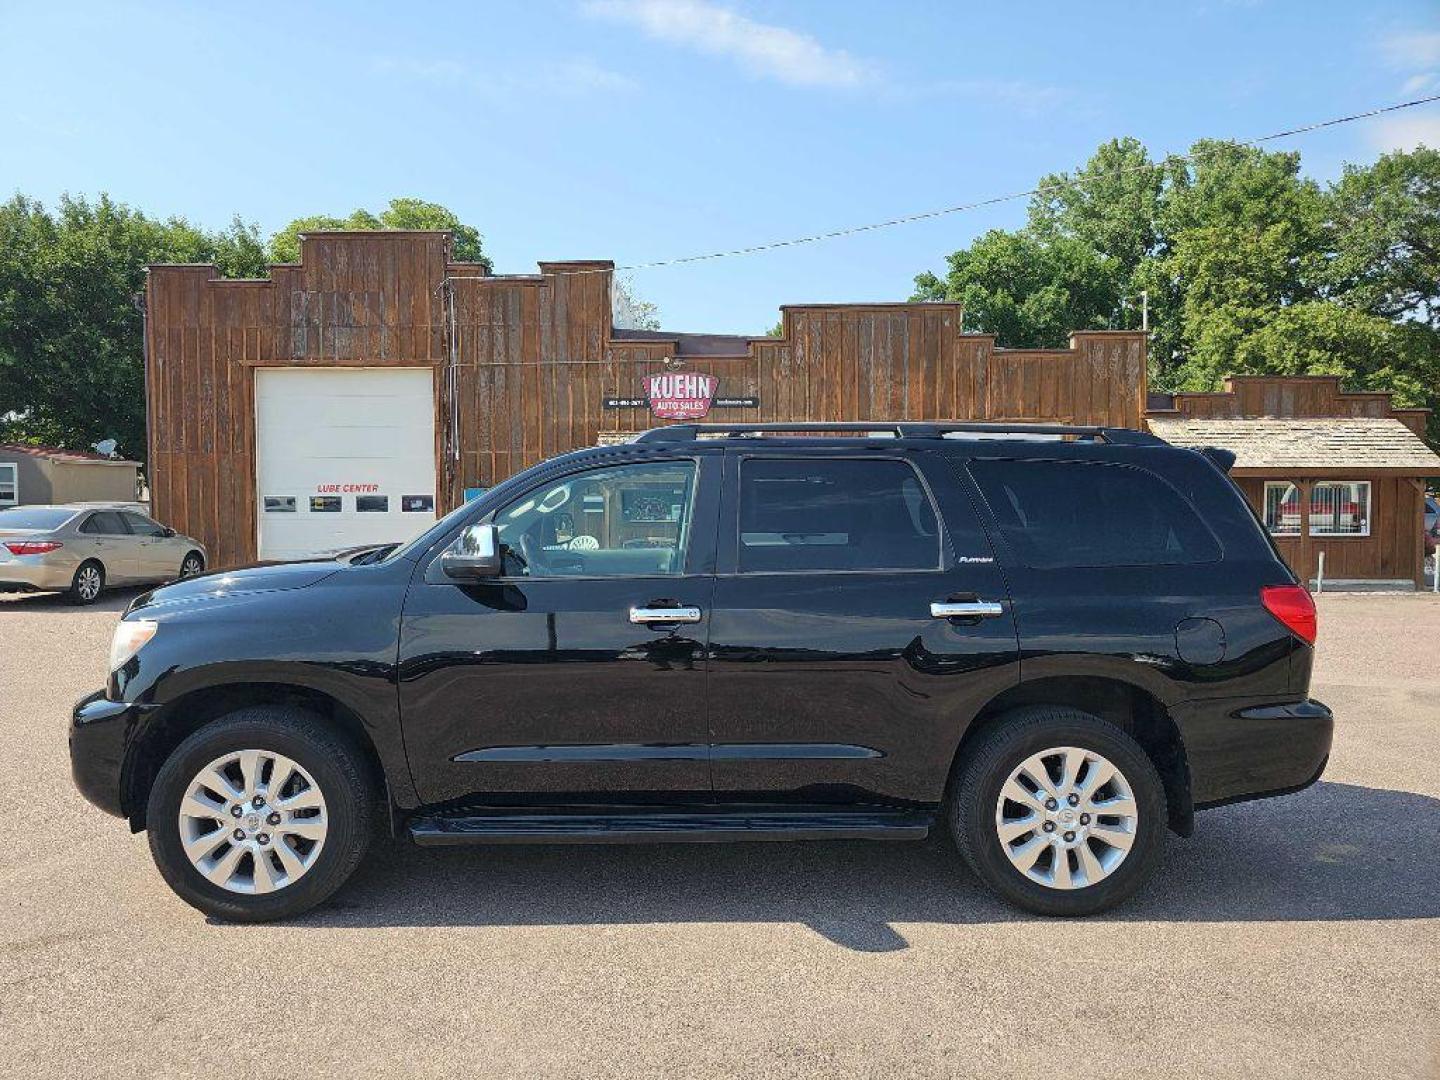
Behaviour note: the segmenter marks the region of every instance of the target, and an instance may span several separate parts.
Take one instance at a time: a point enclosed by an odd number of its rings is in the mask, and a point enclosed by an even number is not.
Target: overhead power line
[[[616,270],[622,272],[640,271],[756,254],[774,250],[821,242],[966,212],[1068,188],[1083,188],[1087,183],[1133,172],[1164,168],[1194,161],[1203,154],[1193,152],[1185,154],[1171,154],[1160,160],[1122,167],[1092,178],[1074,178],[961,204],[813,234],[700,254],[619,266]],[[1241,146],[1257,146],[1287,138],[1368,119],[1440,101],[1440,93],[1425,97],[1295,127],[1255,138],[1229,143]],[[562,270],[562,275],[606,272],[599,269]]]

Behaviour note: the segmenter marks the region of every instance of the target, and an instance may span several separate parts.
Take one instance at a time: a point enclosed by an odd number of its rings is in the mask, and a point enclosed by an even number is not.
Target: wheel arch
[[[134,832],[146,829],[145,813],[150,790],[163,763],[185,739],[209,723],[240,708],[261,705],[280,705],[304,709],[349,738],[361,752],[373,779],[383,796],[392,829],[394,824],[394,806],[389,777],[382,758],[361,716],[335,697],[310,686],[275,682],[227,683],[196,689],[168,703],[159,711],[129,752],[122,778],[122,807]]]
[[[959,763],[985,732],[1005,722],[1006,716],[1023,707],[1039,705],[1065,706],[1086,712],[1119,727],[1137,741],[1155,766],[1164,784],[1171,830],[1184,837],[1192,834],[1194,814],[1189,765],[1181,732],[1165,704],[1141,685],[1114,677],[1098,675],[1055,675],[1024,681],[1001,692],[979,711],[966,729],[956,750],[955,763]],[[951,783],[959,769],[951,768]]]

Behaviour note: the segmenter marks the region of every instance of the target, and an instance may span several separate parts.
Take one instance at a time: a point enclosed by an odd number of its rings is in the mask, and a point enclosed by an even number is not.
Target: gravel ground
[[[109,634],[128,593],[83,611],[44,596],[0,601],[0,1069],[1,1076],[743,1076],[1440,1077],[1440,598],[1409,595],[1324,596],[1315,691],[1339,716],[1336,748],[1324,781],[1300,795],[1206,812],[1193,840],[1170,839],[1156,884],[1118,914],[1081,922],[1044,921],[1014,913],[982,892],[943,843],[476,849],[428,852],[386,843],[333,902],[292,925],[243,928],[212,924],[171,896],[151,866],[145,841],[82,801],[69,782],[65,736],[68,705],[101,682]]]

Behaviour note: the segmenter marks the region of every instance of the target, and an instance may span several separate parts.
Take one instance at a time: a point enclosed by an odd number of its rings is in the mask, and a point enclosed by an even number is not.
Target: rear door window
[[[940,535],[937,516],[929,495],[912,466],[899,460],[746,458],[740,467],[738,568],[740,572],[934,570],[940,567]]]
[[[86,534],[95,535],[129,535],[119,513],[108,511],[101,511],[93,514],[81,525],[79,531]]]
[[[1221,558],[1220,544],[1189,501],[1158,475],[1141,468],[1114,463],[1071,461],[975,460],[969,467],[1013,554],[1026,565],[1037,568],[1166,565],[1213,562]]]

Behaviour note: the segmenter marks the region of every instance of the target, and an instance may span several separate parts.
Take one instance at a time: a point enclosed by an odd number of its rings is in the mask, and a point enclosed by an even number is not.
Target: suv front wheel
[[[374,815],[374,788],[363,758],[349,740],[304,710],[281,706],[254,706],[234,712],[203,727],[183,741],[162,766],[149,796],[146,821],[152,855],[165,880],[182,899],[206,914],[229,921],[260,922],[290,917],[323,902],[351,876],[368,847]]]
[[[1016,710],[985,732],[959,763],[950,810],[953,836],[966,863],[993,891],[1025,909],[1044,915],[1079,916],[1106,910],[1131,896],[1152,874],[1160,857],[1167,814],[1163,783],[1141,747],[1118,727],[1076,709],[1043,706]]]

